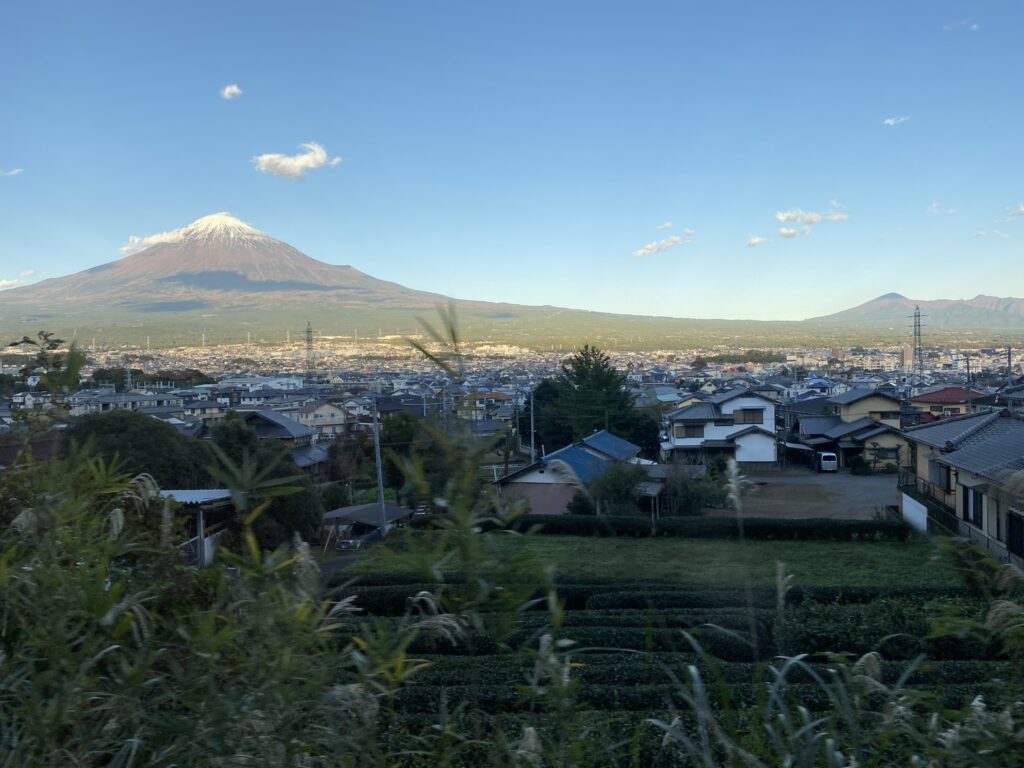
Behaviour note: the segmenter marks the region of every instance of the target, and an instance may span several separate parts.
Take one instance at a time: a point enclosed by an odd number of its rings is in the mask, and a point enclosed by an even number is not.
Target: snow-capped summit
[[[124,258],[67,277],[41,281],[14,294],[5,294],[5,300],[24,298],[64,305],[104,304],[108,306],[143,307],[147,311],[178,311],[183,308],[273,308],[284,302],[295,304],[298,294],[316,293],[317,299],[363,304],[411,303],[415,306],[430,306],[441,297],[407,289],[368,276],[350,266],[335,266],[316,260],[224,211],[202,217],[183,227],[143,237],[132,237],[123,249]]]

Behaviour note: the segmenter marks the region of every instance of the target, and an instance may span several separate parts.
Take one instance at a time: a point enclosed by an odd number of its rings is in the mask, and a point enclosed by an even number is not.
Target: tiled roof
[[[907,438],[936,448],[943,448],[950,444],[957,448],[965,440],[991,424],[999,420],[1000,416],[998,411],[990,410],[972,414],[944,419],[928,424],[908,428],[903,432]]]
[[[706,421],[721,417],[721,413],[715,404],[708,402],[700,402],[669,411],[665,417],[670,420],[689,420]]]
[[[830,430],[841,424],[842,422],[839,416],[831,415],[826,416],[801,416],[799,421],[800,425],[800,433],[806,435],[825,435]]]
[[[984,431],[984,439],[967,440],[965,447],[935,458],[938,462],[991,479],[997,479],[1001,473],[1024,469],[1024,420],[1004,416]]]
[[[872,396],[885,398],[898,403],[898,399],[883,392],[879,392],[873,389],[865,388],[853,388],[841,394],[835,395],[829,398],[830,402],[840,405],[847,405]]]
[[[264,436],[292,438],[306,437],[315,434],[314,430],[291,419],[276,411],[267,409],[259,410],[241,410],[237,412],[250,422],[256,419],[262,419],[270,429],[263,430],[269,432],[276,432],[276,434],[268,434]],[[262,437],[261,430],[257,427],[257,433]]]
[[[984,396],[984,393],[973,390],[969,390],[956,386],[942,386],[923,391],[917,395],[910,398],[912,403],[921,402],[931,404],[961,404]]]
[[[842,437],[851,435],[862,430],[875,427],[878,423],[873,420],[866,417],[850,422],[844,422],[834,426],[825,433],[828,437],[835,439]]]

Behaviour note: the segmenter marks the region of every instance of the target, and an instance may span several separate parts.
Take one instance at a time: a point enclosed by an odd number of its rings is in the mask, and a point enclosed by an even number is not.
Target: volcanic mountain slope
[[[920,308],[925,326],[943,329],[997,329],[1024,328],[1024,299],[979,295],[969,299],[914,300],[897,293],[888,293],[858,306],[829,315],[813,318],[805,322],[835,325],[869,327],[875,326],[905,327],[911,324],[915,308]]]
[[[431,307],[444,299],[439,295],[407,289],[397,284],[375,279],[349,266],[335,266],[321,262],[225,213],[217,213],[200,219],[183,228],[149,238],[154,243],[127,257],[66,277],[51,279],[5,293],[3,302],[54,312],[93,305],[147,312],[214,308],[219,311],[280,306],[280,301],[304,301],[302,294],[313,293],[318,301],[409,307]]]

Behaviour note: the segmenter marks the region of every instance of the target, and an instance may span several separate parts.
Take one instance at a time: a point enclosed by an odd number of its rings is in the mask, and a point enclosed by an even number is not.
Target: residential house
[[[509,499],[527,501],[533,514],[563,514],[576,492],[587,494],[589,485],[617,462],[641,464],[648,468],[651,479],[645,483],[642,492],[654,506],[665,485],[657,473],[649,470],[657,466],[638,457],[642,448],[603,430],[559,450],[548,454],[537,461],[497,480],[499,491]]]
[[[900,416],[900,400],[893,395],[866,388],[855,388],[830,397],[829,401],[833,406],[833,414],[839,416],[843,422],[850,423],[862,418],[868,418],[880,423],[899,429],[901,425]]]
[[[1024,508],[1020,503],[1021,474],[1024,470],[1024,418],[1003,410],[986,411],[951,417],[905,430],[905,435],[911,445],[910,460],[899,475],[900,509],[904,519],[920,530],[961,536],[984,547],[1000,559],[1024,568]]]
[[[316,480],[324,479],[327,469],[328,451],[312,443],[315,430],[292,419],[277,411],[266,409],[258,410],[241,410],[237,412],[254,430],[260,439],[275,439],[287,446],[297,466]]]
[[[959,386],[944,386],[940,385],[921,390],[909,398],[910,405],[918,410],[923,414],[930,414],[931,419],[945,418],[962,415],[972,411],[972,402],[987,396],[983,392],[969,390]]]
[[[314,430],[319,437],[332,439],[337,435],[345,433],[348,420],[345,409],[341,405],[321,400],[316,400],[308,403],[286,414],[299,423]]]
[[[890,394],[862,387],[852,389],[837,395],[805,401],[802,405],[792,404],[784,406],[790,430],[798,435],[799,443],[817,452],[832,452],[838,456],[840,467],[849,467],[855,456],[860,456],[875,466],[894,464],[898,467],[907,454],[907,444],[900,430],[900,400]]]
[[[726,391],[707,397],[702,401],[666,412],[663,422],[666,437],[661,446],[664,459],[693,464],[706,464],[715,456],[731,457],[750,468],[767,468],[775,466],[777,459],[777,441],[775,431],[775,401],[759,393],[740,388]]]

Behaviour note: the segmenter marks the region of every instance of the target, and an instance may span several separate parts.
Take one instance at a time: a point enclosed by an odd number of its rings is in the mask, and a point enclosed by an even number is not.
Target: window
[[[684,425],[684,438],[704,438],[704,425]]]
[[[983,527],[982,494],[975,489],[965,487],[963,490],[963,497],[962,518],[979,529]]]
[[[735,424],[762,424],[764,420],[764,409],[751,409],[739,409],[735,411],[733,415]]]
[[[880,420],[896,420],[900,419],[901,415],[899,411],[884,411],[880,413]]]

